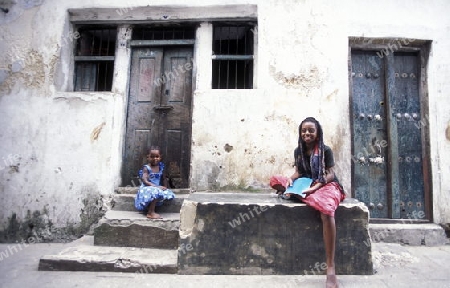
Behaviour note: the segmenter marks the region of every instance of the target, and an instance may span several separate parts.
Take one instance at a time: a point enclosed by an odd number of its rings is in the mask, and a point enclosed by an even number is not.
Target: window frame
[[[73,25],[74,35],[78,36],[73,43],[73,85],[72,92],[112,92],[114,79],[114,71],[116,56],[116,50],[118,39],[119,29],[119,25],[107,25],[103,24],[97,25],[93,24],[81,25]],[[114,40],[112,47],[108,48],[108,52],[112,49],[112,55],[77,55],[77,51],[79,48],[79,42],[82,37],[82,31],[98,31],[101,30],[112,30],[112,32],[108,32],[108,37],[111,33]],[[84,73],[79,71],[81,65],[86,63],[93,64],[93,68],[96,67],[95,78],[92,82],[95,86],[93,90],[89,89],[82,89],[83,83],[78,82],[80,77],[84,79]],[[105,75],[103,84],[104,88],[99,90],[99,78]],[[101,64],[110,65],[112,66],[108,68],[106,67],[102,73],[99,72]],[[100,44],[100,51],[102,47]]]
[[[212,22],[212,45],[213,49],[211,58],[212,62],[211,64],[213,68],[211,78],[212,78],[211,85],[211,89],[218,90],[233,89],[231,90],[246,89],[255,89],[255,75],[256,61],[255,57],[257,49],[257,20],[253,21],[237,21],[219,22],[221,21]],[[227,27],[246,27],[250,29],[243,33],[248,33],[252,36],[251,41],[248,45],[249,45],[252,54],[243,54],[239,53],[231,54],[216,54],[214,50],[215,41],[215,32],[218,27],[222,28]],[[214,75],[215,61],[227,61],[227,69],[226,67],[227,78],[225,88],[221,88],[220,81],[221,68],[219,62],[219,75]],[[244,71],[244,80],[243,83],[244,87],[237,87],[238,77],[238,63],[247,66],[247,61],[251,61],[250,67],[247,75]],[[229,65],[230,61],[235,61],[235,72],[234,79],[235,81],[234,88],[230,87],[229,80],[229,74],[230,70]],[[214,84],[214,79],[218,79],[218,83]],[[245,48],[244,52],[246,52],[247,47],[243,47]],[[240,49],[236,46],[236,50]],[[247,39],[247,34],[244,39]],[[237,42],[238,44],[238,39],[236,37]]]

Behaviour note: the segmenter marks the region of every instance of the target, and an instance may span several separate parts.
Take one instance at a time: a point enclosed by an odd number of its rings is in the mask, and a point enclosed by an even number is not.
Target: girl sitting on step
[[[142,182],[135,199],[135,206],[137,210],[142,211],[147,210],[147,218],[152,219],[163,219],[160,215],[155,212],[155,207],[162,205],[164,200],[171,200],[175,198],[175,196],[173,192],[167,188],[167,177],[165,177],[164,168],[164,163],[161,162],[162,158],[161,150],[158,146],[153,146],[148,149],[146,157],[147,157],[148,164],[144,165],[140,172],[142,171],[139,176]]]

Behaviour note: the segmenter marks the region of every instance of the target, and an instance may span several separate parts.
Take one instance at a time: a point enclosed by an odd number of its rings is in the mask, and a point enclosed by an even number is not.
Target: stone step
[[[125,187],[118,187],[114,189],[115,194],[136,194],[139,188],[139,186],[130,187],[132,186],[127,186]],[[178,189],[170,189],[176,194],[191,194],[192,192],[190,188],[182,188]]]
[[[140,248],[126,247],[105,247],[93,245],[94,240],[94,236],[84,236],[70,244],[74,244],[55,255],[46,255],[40,258],[38,270],[43,271],[84,271],[107,272],[125,272],[146,273],[177,274],[177,250]]]
[[[415,246],[438,246],[448,244],[449,240],[446,235],[444,229],[440,225],[431,223],[409,224],[404,224],[397,223],[393,224],[383,223],[369,223],[369,229],[372,242],[394,243]]]
[[[144,213],[136,211],[123,211],[109,210],[99,222],[97,227],[94,230],[94,245],[99,246],[130,247],[148,248],[169,249],[177,249],[179,240],[179,235],[180,213],[161,213],[162,219],[147,219]]]
[[[135,198],[135,194],[115,194],[113,197],[112,206],[112,210],[131,211],[136,211],[134,204]],[[169,201],[165,201],[163,206],[156,207],[156,213],[179,213],[184,200],[189,197],[190,194],[176,194],[176,198]]]

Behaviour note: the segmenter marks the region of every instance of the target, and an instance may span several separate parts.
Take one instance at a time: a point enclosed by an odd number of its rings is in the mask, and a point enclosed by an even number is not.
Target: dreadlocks
[[[304,171],[311,173],[311,178],[315,181],[326,183],[325,176],[325,159],[324,150],[323,131],[321,126],[319,122],[313,117],[308,117],[302,121],[299,126],[298,151],[297,163],[296,164],[298,168],[302,167]],[[317,131],[317,143],[311,153],[309,166],[307,160],[308,157],[306,143],[302,140],[301,135],[302,125],[306,122],[310,122],[315,124]]]

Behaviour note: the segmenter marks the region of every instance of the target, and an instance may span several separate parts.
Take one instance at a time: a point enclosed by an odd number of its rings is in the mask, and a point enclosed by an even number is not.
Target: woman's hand
[[[288,187],[292,186],[294,181],[302,176],[298,173],[297,167],[296,170],[290,177],[288,177],[287,187]]]
[[[309,188],[304,190],[303,189],[302,194],[306,195],[303,197],[305,198],[309,197],[308,196],[316,191],[317,190],[312,187]]]
[[[293,185],[293,181],[291,177],[288,177],[287,186],[288,187],[292,186]]]
[[[321,187],[323,186],[323,184],[319,182],[315,182],[313,186],[304,190],[303,190],[302,194],[303,194],[307,195],[303,198],[309,197],[308,196],[313,193]]]

